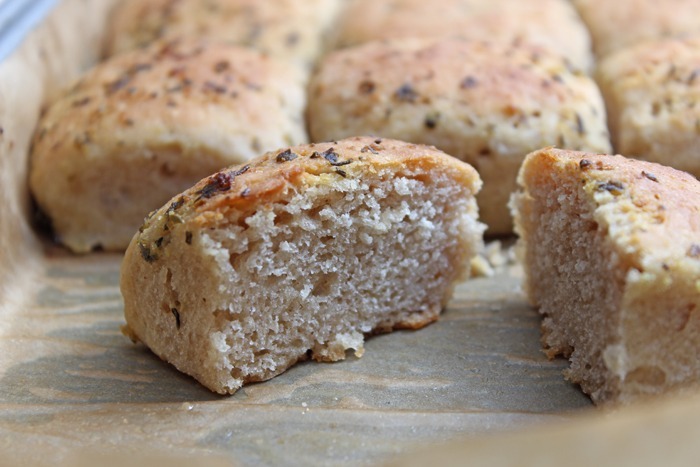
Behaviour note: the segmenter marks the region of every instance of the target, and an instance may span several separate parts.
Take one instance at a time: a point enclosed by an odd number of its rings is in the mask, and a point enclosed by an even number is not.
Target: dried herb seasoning
[[[289,149],[286,149],[278,154],[275,159],[277,163],[279,163],[291,161],[297,158],[298,156]]]
[[[476,78],[470,75],[464,78],[460,83],[460,88],[463,89],[468,89],[476,87],[478,84],[478,82]]]
[[[149,247],[142,242],[138,242],[140,253],[142,257],[146,262],[151,263],[158,259],[157,255],[153,254],[150,247]]]
[[[199,195],[197,199],[212,197],[216,193],[230,189],[232,180],[232,176],[225,172],[220,172],[209,178],[207,184],[200,190],[195,193]]]
[[[181,325],[181,321],[179,311],[177,310],[178,309],[173,307],[170,311],[174,315],[176,322],[176,328],[179,329],[180,329]]]
[[[696,244],[694,243],[692,244],[691,244],[688,250],[688,256],[692,257],[693,258],[700,258],[700,244]]]
[[[394,96],[398,100],[404,102],[411,102],[411,103],[415,102],[418,97],[418,94],[410,83],[405,83],[395,91]]]
[[[658,180],[656,176],[652,173],[644,171],[642,171],[641,174],[646,178],[654,182],[657,182],[658,184]]]
[[[607,191],[616,196],[617,196],[623,193],[625,187],[621,182],[615,181],[609,181],[607,182],[599,182],[596,188],[599,191]]]

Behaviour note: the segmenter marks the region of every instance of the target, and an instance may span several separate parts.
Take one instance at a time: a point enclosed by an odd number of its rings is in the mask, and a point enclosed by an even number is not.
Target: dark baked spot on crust
[[[592,165],[590,160],[586,159],[581,159],[579,163],[579,168],[582,170],[586,170],[590,168],[591,166]]]
[[[374,82],[367,80],[363,80],[358,86],[358,91],[362,94],[369,94],[373,92],[374,92],[375,88],[376,87]]]

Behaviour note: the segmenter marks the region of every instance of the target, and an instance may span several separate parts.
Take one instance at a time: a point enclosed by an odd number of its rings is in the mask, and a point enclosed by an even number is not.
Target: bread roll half
[[[561,354],[572,361],[566,377],[579,385],[597,402],[628,402],[646,395],[659,394],[682,387],[697,386],[700,379],[700,182],[689,174],[656,164],[622,157],[547,149],[529,154],[518,176],[522,191],[513,198],[513,207],[526,275],[525,286],[530,300],[543,314],[543,341],[550,356]]]
[[[469,262],[480,247],[483,227],[477,220],[475,195],[481,184],[475,169],[433,148],[384,139],[354,138],[337,142],[306,145],[272,152],[246,165],[229,168],[204,179],[153,213],[134,237],[125,255],[120,283],[125,303],[126,333],[150,347],[152,351],[215,392],[233,393],[245,383],[268,380],[307,356],[324,362],[343,359],[348,348],[362,355],[364,335],[400,328],[419,328],[437,319],[451,294],[455,282],[468,274]]]

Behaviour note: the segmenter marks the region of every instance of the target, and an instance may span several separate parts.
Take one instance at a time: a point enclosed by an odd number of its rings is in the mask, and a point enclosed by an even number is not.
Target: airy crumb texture
[[[700,105],[696,105],[700,99],[700,34],[686,39],[669,39],[641,44],[623,49],[606,57],[599,65],[597,76],[609,110],[609,121],[615,149],[621,153],[670,166],[700,177]]]
[[[512,203],[526,276],[526,290],[530,300],[543,313],[543,342],[550,356],[565,355],[572,363],[566,377],[580,385],[597,402],[629,402],[641,396],[661,393],[699,383],[700,376],[700,182],[689,174],[656,164],[617,156],[589,154],[551,149],[545,149],[528,155],[519,176],[522,191],[514,195]]]
[[[413,38],[432,38],[449,37],[473,40],[485,40],[503,45],[527,44],[544,48],[570,61],[575,67],[588,71],[594,67],[589,33],[570,2],[566,0],[498,0],[348,0],[346,8],[340,17],[334,32],[332,43],[337,48],[350,47],[373,41]]]
[[[266,154],[248,165],[232,167],[205,179],[154,213],[130,242],[123,265],[121,281],[128,335],[147,344],[156,354],[218,393],[233,393],[246,382],[268,380],[307,356],[322,361],[342,360],[349,348],[362,355],[364,335],[400,328],[417,329],[437,319],[457,280],[467,277],[469,261],[482,247],[483,225],[478,222],[475,195],[481,184],[475,169],[433,148],[374,138],[355,138],[337,142],[299,146]]]
[[[695,0],[665,0],[661,1],[647,0],[572,0],[591,34],[595,52],[598,57],[603,57],[611,53],[642,42],[700,32],[700,3]]]
[[[280,59],[289,60],[306,68],[313,64],[321,51],[326,32],[335,18],[342,4],[341,0],[276,0],[272,1],[256,0],[125,0],[118,5],[111,21],[108,35],[107,56],[147,46],[157,40],[185,37],[205,37],[251,48]]]
[[[516,189],[516,175],[524,156],[534,150],[547,146],[606,153],[611,150],[603,100],[595,82],[588,76],[571,68],[559,57],[543,50],[522,45],[504,45],[455,39],[407,39],[387,42],[377,42],[338,51],[325,57],[310,82],[308,116],[310,137],[314,141],[325,141],[361,134],[369,134],[432,145],[474,166],[484,181],[484,188],[479,197],[480,217],[489,227],[488,234],[511,234],[512,222],[507,205],[510,194]]]
[[[305,101],[303,77],[297,68],[244,48],[199,40],[159,42],[148,48],[117,56],[95,67],[49,107],[39,122],[34,138],[31,159],[30,187],[39,205],[50,218],[59,240],[75,252],[86,252],[96,247],[112,250],[123,250],[147,214],[203,177],[231,164],[244,162],[263,152],[307,141],[303,118]]]

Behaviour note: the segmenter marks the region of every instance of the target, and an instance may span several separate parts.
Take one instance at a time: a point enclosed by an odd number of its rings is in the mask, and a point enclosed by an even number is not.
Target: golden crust
[[[289,191],[303,182],[305,175],[324,175],[328,177],[326,183],[332,183],[332,179],[361,177],[366,172],[375,173],[385,168],[395,168],[398,172],[413,173],[428,173],[431,169],[440,168],[475,194],[481,187],[481,181],[475,169],[432,147],[373,137],[354,137],[334,142],[307,144],[267,153],[248,164],[230,167],[203,179],[186,191],[174,197],[159,210],[152,213],[132,240],[129,250],[135,249],[135,243],[145,247],[154,255],[158,247],[154,245],[170,228],[173,216],[177,216],[177,223],[186,227],[190,224],[199,229],[212,226],[223,217],[223,213],[232,210],[238,211],[244,216],[257,209],[260,205],[276,201],[286,196]]]
[[[604,105],[597,86],[589,77],[571,69],[558,57],[537,48],[452,39],[432,40],[413,39],[371,43],[330,53],[321,63],[309,86],[308,122],[312,140],[327,140],[361,134],[372,134],[436,146],[448,153],[475,166],[486,184],[479,197],[481,216],[493,234],[511,233],[511,221],[506,203],[515,186],[516,174],[525,153],[550,145],[607,153],[611,149],[606,125]]]
[[[694,177],[684,172],[653,163],[617,156],[594,154],[549,148],[530,154],[523,163],[520,183],[534,183],[538,173],[564,172],[580,178],[589,197],[598,207],[611,206],[603,213],[609,226],[611,239],[621,257],[625,258],[626,265],[643,270],[650,268],[675,267],[690,260],[700,268],[700,252],[695,253],[700,242],[700,182]]]
[[[351,0],[338,21],[335,42],[336,47],[349,47],[376,40],[420,38],[455,37],[476,40],[486,40],[505,45],[524,43],[545,48],[566,58],[576,67],[588,71],[592,69],[593,61],[590,49],[590,39],[586,29],[573,8],[566,0],[439,0],[428,2],[421,0],[393,0],[387,1],[365,0]]]
[[[97,66],[50,106],[39,123],[34,139],[30,185],[39,204],[52,219],[58,234],[68,246],[77,251],[86,251],[98,244],[107,249],[123,249],[146,213],[204,176],[227,165],[248,160],[263,151],[306,141],[302,112],[305,100],[300,72],[295,68],[247,49],[200,40],[157,43],[148,48],[117,56]],[[75,212],[76,204],[82,204],[83,212]]]
[[[108,36],[108,55],[146,46],[157,40],[191,36],[205,37],[252,48],[279,58],[290,59],[307,65],[312,63],[320,52],[323,33],[334,17],[339,5],[338,0],[280,0],[270,1],[248,0],[217,0],[204,2],[199,0],[126,0],[116,10]]]
[[[697,136],[700,126],[700,106],[696,105],[700,97],[700,35],[683,39],[669,39],[645,43],[626,48],[610,55],[601,62],[597,71],[598,79],[608,106],[611,131],[616,150],[625,154],[661,163],[700,176],[700,141]]]

